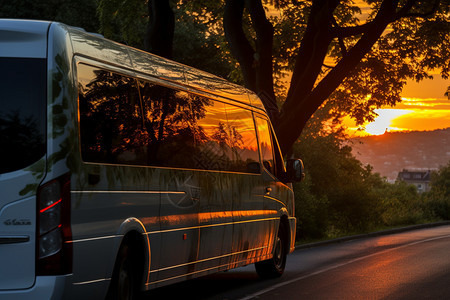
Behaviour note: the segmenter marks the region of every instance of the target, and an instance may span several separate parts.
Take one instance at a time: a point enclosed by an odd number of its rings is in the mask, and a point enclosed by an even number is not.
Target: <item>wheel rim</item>
[[[281,237],[277,237],[275,245],[274,262],[274,264],[277,269],[281,269],[283,264],[283,254],[284,256],[283,249],[282,240],[279,238]]]
[[[119,299],[132,299],[132,278],[128,262],[128,260],[127,259],[122,262],[119,274],[118,283],[118,293]]]

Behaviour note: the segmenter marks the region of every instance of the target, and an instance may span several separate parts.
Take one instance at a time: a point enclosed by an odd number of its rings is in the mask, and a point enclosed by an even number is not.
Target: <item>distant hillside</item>
[[[437,169],[441,166],[446,165],[450,159],[450,128],[440,130],[386,133],[379,136],[371,136],[351,139],[350,142],[353,149],[353,154],[364,164],[369,164],[373,167],[375,172],[377,172],[391,180],[395,180],[399,172],[404,169],[413,170],[419,170]]]

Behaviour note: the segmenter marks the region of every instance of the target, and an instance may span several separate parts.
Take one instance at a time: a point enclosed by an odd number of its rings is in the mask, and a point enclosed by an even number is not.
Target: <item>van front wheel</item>
[[[263,261],[255,263],[255,268],[260,278],[267,279],[280,277],[283,273],[285,268],[287,252],[287,239],[286,234],[285,227],[284,223],[280,223],[278,234],[274,246],[274,253],[273,258]]]

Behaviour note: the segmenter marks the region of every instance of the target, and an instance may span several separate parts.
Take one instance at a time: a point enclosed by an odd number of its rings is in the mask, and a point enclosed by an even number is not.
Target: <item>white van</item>
[[[283,272],[287,253],[293,251],[295,238],[294,196],[290,182],[301,180],[303,172],[301,160],[289,160],[286,171],[273,130],[260,99],[250,91],[212,75],[111,41],[61,23],[18,20],[0,20],[0,299],[70,299],[133,298],[138,292],[184,280],[253,263],[261,277],[279,277]]]

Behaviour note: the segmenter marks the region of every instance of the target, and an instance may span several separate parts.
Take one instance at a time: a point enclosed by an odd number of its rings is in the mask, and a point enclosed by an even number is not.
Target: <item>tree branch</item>
[[[439,6],[440,2],[440,0],[435,0],[432,7],[431,6],[430,10],[422,13],[417,13],[409,12],[417,1],[413,0],[409,0],[397,13],[396,16],[396,20],[397,20],[403,17],[422,17],[424,18],[429,16],[435,13],[437,10]]]
[[[305,97],[310,93],[321,71],[324,60],[328,51],[329,45],[333,37],[331,33],[332,27],[332,13],[340,2],[336,0],[323,0],[321,1],[313,1],[307,26],[298,54],[291,81],[291,85],[289,89],[285,104],[283,106],[283,110],[290,111]],[[296,97],[292,97],[295,93]]]
[[[344,43],[343,38],[344,37],[338,36],[338,42],[341,49],[342,54],[343,58],[347,53],[347,50]],[[338,25],[336,20],[334,16],[332,16],[332,22],[335,27],[336,27],[340,26]]]
[[[332,29],[332,33],[334,37],[343,38],[363,34],[373,25],[372,21],[365,23],[361,25],[356,26],[342,27],[337,25]]]

